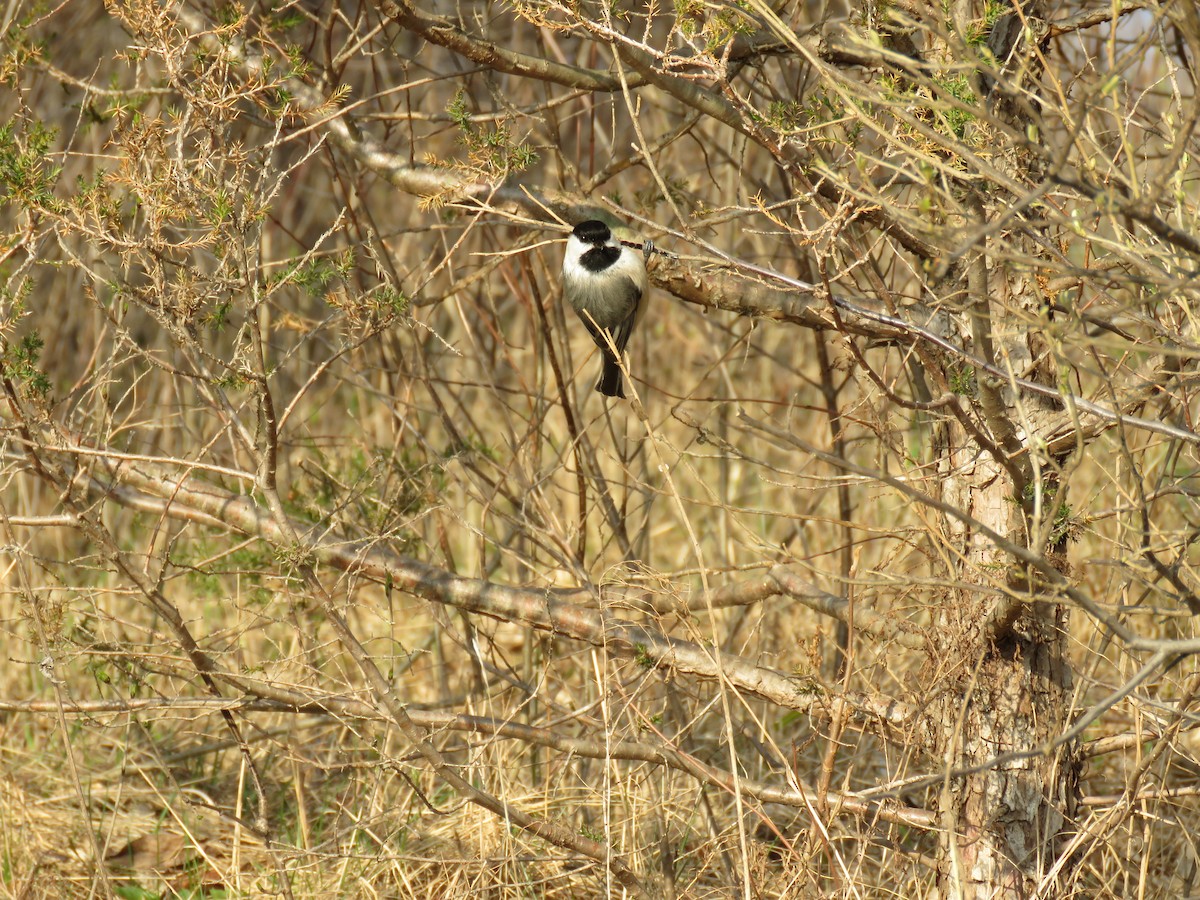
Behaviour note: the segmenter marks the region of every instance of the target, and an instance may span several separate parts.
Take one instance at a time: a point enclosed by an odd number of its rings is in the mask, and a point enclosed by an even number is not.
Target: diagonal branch
[[[282,526],[271,512],[248,497],[185,478],[178,478],[141,462],[129,463],[115,453],[98,459],[111,478],[106,484],[92,478],[97,489],[123,504],[138,497],[130,488],[163,500],[162,513],[194,521],[203,518],[258,537],[298,558],[309,557],[343,571],[387,583],[423,599],[508,622],[519,622],[539,630],[587,643],[642,662],[707,680],[719,680],[721,671],[732,688],[791,710],[810,712],[846,705],[857,715],[874,719],[884,726],[902,726],[910,720],[911,710],[886,698],[851,693],[833,694],[810,680],[752,664],[740,657],[715,650],[612,615],[605,609],[589,608],[562,598],[579,592],[514,587],[461,576],[393,552],[378,541],[330,540],[325,529],[289,520]],[[808,592],[782,579],[781,589],[802,598]],[[811,596],[805,601],[836,612],[835,607]],[[46,447],[48,451],[72,456],[70,448]],[[301,547],[288,539],[288,531],[298,536]],[[897,632],[889,637],[909,641]]]

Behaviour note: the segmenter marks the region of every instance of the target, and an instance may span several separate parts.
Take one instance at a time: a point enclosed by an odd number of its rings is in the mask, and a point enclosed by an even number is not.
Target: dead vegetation
[[[853,5],[847,19],[792,5],[676,3],[673,9],[526,1],[428,9],[397,2],[250,5],[68,2],[6,8],[0,133],[0,819],[0,896],[41,897],[1187,897],[1197,887],[1195,476],[1196,66],[1200,23],[1189,2]],[[607,405],[593,391],[594,345],[557,300],[564,226],[599,211],[617,215],[668,253],[651,259],[652,314],[630,345],[633,402]]]

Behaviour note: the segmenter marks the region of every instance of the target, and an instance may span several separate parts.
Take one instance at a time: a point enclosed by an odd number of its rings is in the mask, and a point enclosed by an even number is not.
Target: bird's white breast
[[[572,236],[568,240],[568,249],[564,259],[563,274],[564,293],[568,301],[577,312],[586,308],[599,327],[614,329],[633,313],[646,287],[646,274],[642,256],[632,248],[622,247],[621,255],[609,268],[593,273],[580,262],[580,257],[590,247]]]

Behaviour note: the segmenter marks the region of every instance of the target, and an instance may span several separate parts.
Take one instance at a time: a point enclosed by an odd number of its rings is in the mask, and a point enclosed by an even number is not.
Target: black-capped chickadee
[[[598,220],[589,220],[577,224],[568,240],[563,266],[563,295],[584,323],[603,356],[603,369],[595,390],[611,397],[625,397],[618,360],[644,308],[647,291],[647,277],[643,253],[624,245],[615,237],[607,224]],[[604,331],[609,331],[617,352],[613,353]]]

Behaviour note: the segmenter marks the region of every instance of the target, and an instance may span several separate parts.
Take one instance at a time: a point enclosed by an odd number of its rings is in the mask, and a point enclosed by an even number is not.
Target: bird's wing
[[[638,317],[638,310],[643,298],[642,288],[632,279],[626,278],[629,294],[632,303],[629,314],[619,323],[613,334],[613,341],[620,353],[624,351]]]
[[[583,324],[598,347],[602,349],[607,349],[608,344],[603,335],[604,330],[597,326],[589,315],[583,312],[579,312],[578,317]]]

